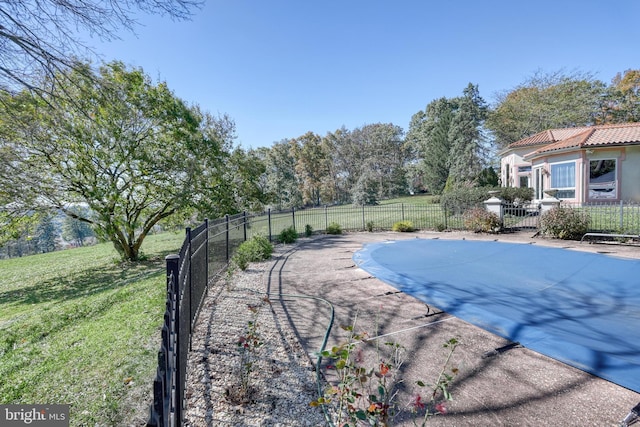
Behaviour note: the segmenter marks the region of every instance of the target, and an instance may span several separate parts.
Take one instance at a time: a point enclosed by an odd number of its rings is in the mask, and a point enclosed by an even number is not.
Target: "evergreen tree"
[[[451,123],[450,134],[451,146],[449,174],[449,182],[455,186],[473,184],[482,169],[482,134],[480,130],[486,116],[487,108],[486,104],[479,94],[477,86],[470,84],[464,91],[464,96],[458,99],[458,105]]]
[[[431,193],[440,194],[445,188],[474,183],[485,162],[484,141],[482,128],[487,112],[487,105],[480,96],[477,85],[469,84],[463,92],[463,96],[450,99],[441,98],[431,102],[426,109],[415,114],[412,119],[407,139],[418,157],[424,183]]]
[[[57,231],[53,221],[53,217],[50,215],[44,215],[41,220],[36,229],[36,234],[37,244],[38,250],[43,253],[52,252],[56,249],[56,243]]]
[[[71,242],[78,246],[83,246],[85,239],[95,236],[89,223],[73,218],[69,216],[65,216],[62,225],[62,237],[66,240]],[[88,217],[89,215],[88,209],[80,207],[77,207],[72,210],[80,217]]]

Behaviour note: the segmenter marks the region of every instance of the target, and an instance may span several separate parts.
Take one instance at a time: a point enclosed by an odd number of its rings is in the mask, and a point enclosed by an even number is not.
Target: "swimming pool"
[[[457,317],[538,352],[640,393],[640,261],[613,257],[605,255],[532,245],[489,241],[412,239],[369,244],[354,254],[354,260],[359,267],[398,289]]]

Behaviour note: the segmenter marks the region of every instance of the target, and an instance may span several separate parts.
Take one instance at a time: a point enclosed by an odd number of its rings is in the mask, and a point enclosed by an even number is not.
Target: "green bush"
[[[289,227],[282,230],[278,236],[278,241],[281,243],[288,244],[293,243],[297,240],[298,236],[297,232],[296,231],[293,226],[289,226]]]
[[[485,200],[489,199],[489,195],[488,192],[491,188],[462,187],[444,193],[441,197],[441,205],[447,215],[460,215],[472,207],[480,207]]]
[[[327,234],[338,235],[342,233],[342,230],[340,225],[334,222],[331,222],[327,227],[326,232]]]
[[[395,223],[394,223],[392,227],[392,230],[396,232],[411,232],[416,231],[415,227],[411,221],[400,221]]]
[[[305,226],[305,236],[308,237],[312,236],[313,232],[313,229],[311,225],[307,224]]]
[[[497,197],[507,202],[512,203],[517,200],[523,202],[529,202],[533,199],[534,193],[533,188],[523,187],[499,187]]]
[[[374,222],[372,221],[368,221],[366,224],[366,230],[369,232],[373,232],[374,228]]]
[[[257,235],[244,242],[239,246],[232,258],[232,263],[242,270],[246,270],[250,262],[259,262],[270,258],[273,252],[273,247],[266,237]]]
[[[544,234],[556,238],[566,240],[579,240],[588,230],[590,219],[588,213],[579,211],[579,210],[567,207],[557,206],[546,212],[540,217],[540,231]]]
[[[489,191],[497,191],[496,197],[500,198],[506,202],[512,203],[515,201],[524,202],[528,202],[532,200],[534,195],[532,188],[498,187],[462,187],[448,191],[441,196],[441,204],[447,215],[458,215],[463,213],[473,207],[483,207],[483,202],[490,198]]]
[[[436,225],[436,231],[440,232],[444,232],[447,228],[444,223],[439,223],[437,224]]]
[[[479,207],[475,207],[464,212],[464,223],[465,229],[478,233],[481,232],[489,233],[498,231],[500,228],[500,222],[499,218],[495,213],[487,211],[486,209]]]

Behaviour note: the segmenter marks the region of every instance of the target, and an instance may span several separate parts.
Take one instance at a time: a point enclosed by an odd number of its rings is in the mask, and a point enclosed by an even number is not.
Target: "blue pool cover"
[[[548,356],[640,393],[640,261],[611,257],[605,255],[531,245],[486,241],[413,239],[369,244],[354,255],[354,261],[364,270],[402,291],[468,322]]]

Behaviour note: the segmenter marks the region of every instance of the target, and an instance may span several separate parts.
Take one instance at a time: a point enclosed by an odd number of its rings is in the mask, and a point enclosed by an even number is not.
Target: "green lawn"
[[[149,261],[133,264],[120,264],[114,249],[108,244],[0,261],[0,403],[71,404],[71,425],[120,425],[134,421],[145,421],[156,367],[161,323],[165,304],[164,256],[179,249],[184,237],[183,232],[149,236],[142,247]]]
[[[380,205],[403,203],[405,204],[421,206],[434,204],[434,199],[438,201],[439,196],[426,195],[422,194],[402,197],[381,201]]]
[[[376,206],[362,206],[346,205],[299,209],[293,213],[289,210],[284,212],[271,214],[271,236],[276,236],[284,229],[294,224],[294,219],[296,231],[303,233],[307,224],[317,231],[325,230],[330,223],[338,223],[345,231],[360,231],[368,229],[370,224],[374,230],[389,230],[398,221],[411,221],[418,229],[460,229],[464,227],[462,216],[446,216],[440,205],[433,203],[433,196],[418,195],[387,200]],[[256,234],[267,235],[269,230],[266,215],[253,218],[249,235]]]

